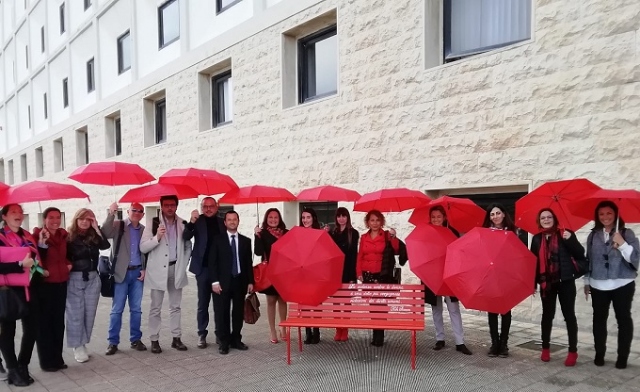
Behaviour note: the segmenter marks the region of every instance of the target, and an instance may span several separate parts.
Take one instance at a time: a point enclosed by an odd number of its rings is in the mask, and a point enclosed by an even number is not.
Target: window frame
[[[235,5],[241,2],[243,0],[237,0],[233,1],[229,4],[223,7],[222,5],[222,1],[224,0],[216,0],[216,13],[217,15],[229,9]]]
[[[62,82],[63,84],[63,108],[67,108],[69,105],[68,83],[68,77],[64,77]]]
[[[313,45],[337,35],[337,24],[334,24],[299,39],[297,43],[298,56],[298,104],[302,104],[337,94],[338,90],[338,81],[336,84],[336,90],[319,95],[309,96],[309,81],[307,77],[308,73],[309,61],[305,53],[308,45]],[[338,72],[338,68],[336,68],[336,73]]]
[[[47,92],[43,93],[43,97],[44,105],[43,110],[44,108],[44,118],[45,120],[48,119],[48,107],[47,96]]]
[[[124,39],[129,39],[129,47],[130,45],[130,30],[126,30],[124,33],[117,38],[117,49],[118,73],[119,75],[131,69],[131,52],[129,49],[129,63],[125,69],[124,65],[124,51],[122,43],[123,43]]]
[[[179,9],[179,0],[169,0],[164,3],[158,7],[158,46],[159,50],[160,50],[168,46],[174,42],[180,39],[180,21],[178,17],[178,35],[174,38],[167,42],[164,42],[164,24],[163,11],[171,5],[178,1],[178,11]]]
[[[229,124],[233,122],[233,113],[230,120],[224,119],[220,122],[221,116],[224,116],[225,112],[225,103],[223,98],[222,105],[223,103],[222,112],[220,110],[220,94],[224,94],[224,90],[219,87],[228,81],[232,81],[232,70],[227,70],[227,71],[217,74],[211,77],[212,106],[212,127],[215,128]],[[231,102],[233,102],[233,92],[230,88]]]
[[[122,154],[122,150],[121,129],[121,117],[117,117],[113,119],[114,123],[114,156],[118,156]]]
[[[65,2],[62,2],[59,7],[59,13],[60,31],[60,35],[64,34],[66,30],[65,19]]]
[[[90,93],[94,91],[95,91],[95,64],[94,57],[91,58],[91,59],[87,61],[86,65],[87,87],[87,92]]]
[[[45,51],[45,30],[44,26],[41,26],[40,33],[41,52],[42,53],[46,52]]]
[[[91,0],[84,0],[84,8],[85,12],[90,6],[91,8],[92,3]]]
[[[154,145],[164,144],[167,140],[166,107],[166,96],[155,101],[154,102]],[[160,115],[159,108],[162,108],[163,115]]]

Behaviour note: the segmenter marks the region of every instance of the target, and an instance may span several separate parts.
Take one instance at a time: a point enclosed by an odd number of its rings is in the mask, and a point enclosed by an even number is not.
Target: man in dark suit
[[[219,349],[219,354],[228,354],[230,347],[240,350],[247,350],[248,348],[241,340],[241,331],[243,324],[245,295],[253,290],[252,246],[249,238],[238,233],[239,217],[235,211],[230,211],[225,214],[224,223],[227,229],[223,234],[214,238],[209,254],[209,269],[214,305],[214,313],[217,336],[220,342]]]
[[[215,237],[226,232],[223,220],[217,216],[218,209],[218,205],[215,199],[211,197],[206,197],[202,200],[201,207],[202,214],[200,215],[197,210],[192,210],[190,222],[186,226],[183,235],[184,240],[189,240],[195,236],[195,241],[190,262],[189,271],[196,276],[198,298],[197,307],[197,323],[199,340],[198,345],[199,348],[207,348],[207,343],[206,338],[208,334],[207,328],[209,323],[209,308],[212,296],[210,276],[208,269],[208,265],[209,253]]]

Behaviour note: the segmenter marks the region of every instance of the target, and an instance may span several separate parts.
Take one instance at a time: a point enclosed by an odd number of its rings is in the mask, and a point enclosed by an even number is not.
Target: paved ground
[[[578,365],[574,368],[564,368],[565,347],[558,347],[549,364],[539,361],[539,351],[517,346],[539,338],[539,326],[530,323],[514,322],[512,329],[511,357],[506,359],[486,357],[488,332],[485,315],[463,315],[468,345],[475,355],[467,356],[457,352],[449,339],[445,350],[436,353],[429,348],[434,344],[431,316],[427,315],[427,331],[419,334],[417,371],[411,370],[409,336],[407,332],[387,332],[386,345],[382,349],[369,346],[370,331],[351,331],[349,342],[332,342],[333,331],[322,330],[322,344],[305,348],[303,353],[293,352],[291,367],[285,363],[285,343],[273,344],[269,342],[264,299],[262,308],[265,314],[255,326],[245,326],[243,340],[251,348],[245,352],[232,351],[226,356],[218,355],[216,345],[203,350],[196,347],[197,340],[195,316],[195,287],[193,279],[183,295],[183,341],[190,348],[185,353],[170,349],[170,336],[165,326],[161,334],[162,354],[156,355],[146,352],[133,352],[125,343],[115,356],[104,357],[110,300],[101,299],[93,340],[89,346],[91,360],[84,364],[75,363],[70,348],[64,352],[69,369],[56,373],[42,373],[35,357],[31,367],[36,383],[28,388],[14,388],[10,390],[65,392],[88,391],[104,392],[119,391],[446,391],[600,391],[608,390],[640,392],[640,339],[635,340],[629,367],[625,370],[614,369],[615,352],[608,353],[606,367],[599,368],[593,365],[592,337],[588,331],[581,332]],[[555,343],[564,344],[566,333],[562,328],[554,328],[553,339]],[[143,306],[143,330],[145,334],[148,303],[148,291]],[[0,383],[0,391],[10,391],[6,383]],[[128,324],[123,324],[123,331],[128,331]],[[121,335],[127,341],[127,332]]]

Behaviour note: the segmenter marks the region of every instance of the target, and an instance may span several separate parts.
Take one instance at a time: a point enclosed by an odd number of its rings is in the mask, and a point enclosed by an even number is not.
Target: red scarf
[[[267,231],[274,237],[277,239],[279,239],[284,233],[282,229],[278,228],[267,227]]]
[[[558,282],[560,279],[560,264],[558,256],[558,251],[559,243],[558,238],[562,233],[556,229],[554,230],[546,230],[542,232],[540,249],[538,255],[540,276],[539,276],[541,296],[545,297],[552,284]]]

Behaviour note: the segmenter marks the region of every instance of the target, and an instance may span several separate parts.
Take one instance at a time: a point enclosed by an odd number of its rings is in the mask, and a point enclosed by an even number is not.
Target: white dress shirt
[[[241,272],[241,269],[239,261],[239,236],[237,232],[234,233],[227,231],[228,240],[230,245],[232,240],[231,235],[235,236],[236,258],[235,262],[237,266],[238,274],[242,273]],[[212,283],[212,287],[214,285],[219,285],[219,281]]]

